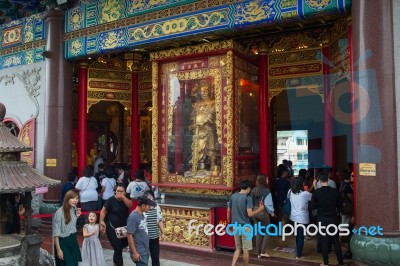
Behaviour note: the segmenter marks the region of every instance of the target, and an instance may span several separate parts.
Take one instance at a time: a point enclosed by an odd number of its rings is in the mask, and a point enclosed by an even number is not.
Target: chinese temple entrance
[[[324,134],[324,129],[323,104],[320,96],[304,89],[293,89],[281,93],[272,100],[271,105],[271,109],[272,119],[274,124],[273,128],[274,130],[273,134],[274,138],[273,146],[275,151],[275,161],[273,164],[273,168],[282,163],[282,159],[293,161],[293,169],[296,175],[300,169],[304,168],[306,169],[315,165],[323,165],[323,151],[322,146]]]
[[[80,173],[85,165],[93,165],[97,154],[101,152],[106,165],[118,163],[125,167],[131,165],[132,171],[136,171],[141,164],[148,164],[151,157],[151,113],[152,109],[151,98],[151,69],[149,64],[144,63],[143,57],[133,56],[133,53],[120,53],[90,58],[86,61],[76,62],[74,66],[74,73],[78,95],[74,103],[75,117],[73,136],[72,166],[77,168]]]

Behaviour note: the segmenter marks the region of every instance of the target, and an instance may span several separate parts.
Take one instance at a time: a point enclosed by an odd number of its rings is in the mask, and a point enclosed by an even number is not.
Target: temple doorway
[[[93,165],[98,151],[102,153],[106,165],[116,164],[127,168],[132,163],[132,107],[133,100],[136,96],[138,102],[137,119],[134,126],[139,131],[135,154],[140,157],[140,165],[148,165],[151,160],[151,124],[152,110],[151,87],[151,66],[142,56],[142,61],[135,61],[124,53],[117,53],[87,59],[87,93],[86,110],[87,114],[86,123],[87,127],[86,134],[87,145],[84,149],[87,155],[86,165]],[[78,131],[78,120],[82,119],[78,114],[78,88],[81,64],[77,61],[74,65],[74,95],[73,112],[74,122],[72,136],[72,156],[73,162],[71,167],[77,167]],[[139,77],[134,87],[133,72]]]
[[[271,166],[271,170],[275,170],[277,165],[282,163],[282,159],[291,160],[296,169],[295,174],[302,168],[316,167],[323,164],[323,146],[322,146],[324,134],[324,107],[322,101],[321,96],[311,92],[306,89],[295,89],[285,90],[271,100],[271,115],[273,134],[272,146],[274,151],[274,158]],[[286,141],[291,142],[289,146],[293,147],[293,152],[283,151],[281,147],[286,147]]]

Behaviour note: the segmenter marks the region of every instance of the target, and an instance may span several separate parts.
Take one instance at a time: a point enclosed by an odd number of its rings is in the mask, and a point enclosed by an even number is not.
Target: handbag
[[[127,230],[127,226],[122,226],[124,227],[119,227],[115,228],[115,231],[117,238],[121,239],[126,238],[128,233]]]
[[[109,223],[110,225],[115,231],[117,238],[120,239],[126,238],[128,234],[127,230],[127,226],[125,226],[114,228],[112,224],[111,223],[110,221]]]
[[[291,191],[290,191],[288,196],[289,197],[285,199],[283,203],[283,213],[289,216],[290,216],[291,210],[291,206],[290,197]]]

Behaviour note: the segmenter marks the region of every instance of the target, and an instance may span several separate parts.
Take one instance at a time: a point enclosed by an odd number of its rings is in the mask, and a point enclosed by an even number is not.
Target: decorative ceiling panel
[[[146,14],[136,13],[130,16],[126,14],[132,1],[98,0],[100,1],[87,4],[82,3],[73,9],[68,10],[66,20],[66,33],[64,37],[66,44],[65,58],[73,59],[101,53],[109,53],[126,50],[141,48],[159,44],[166,41],[167,47],[164,43],[160,49],[164,50],[171,47],[171,42],[177,42],[180,47],[187,39],[194,40],[199,39],[203,42],[222,35],[226,37],[232,36],[239,37],[243,34],[249,38],[252,34],[259,35],[263,31],[270,33],[276,26],[281,31],[285,25],[294,24],[303,27],[305,23],[323,24],[333,16],[335,20],[340,16],[346,14],[351,4],[351,0],[255,0],[237,1],[233,3],[222,3],[222,0],[201,0],[194,2],[187,0],[154,0],[159,4],[148,8],[155,8]],[[165,3],[180,5],[170,8]],[[204,4],[204,7],[199,8],[198,4]],[[183,7],[187,8],[183,13]]]
[[[21,18],[30,16],[45,11],[47,3],[47,1],[39,0],[0,0],[0,24],[8,23],[14,20],[17,20]]]

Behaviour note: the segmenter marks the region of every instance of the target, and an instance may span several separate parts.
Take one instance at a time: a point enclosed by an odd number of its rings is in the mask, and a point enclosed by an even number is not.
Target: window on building
[[[298,171],[303,168],[308,168],[308,130],[288,130],[286,131],[277,131],[277,142],[278,144],[276,156],[278,165],[282,163],[283,160],[288,160],[292,161],[293,165],[294,174],[298,176]]]
[[[301,138],[297,138],[296,140],[296,144],[299,146],[305,146],[309,143],[307,143],[307,139]]]
[[[297,155],[297,160],[303,160],[303,154],[300,152],[298,152]]]

